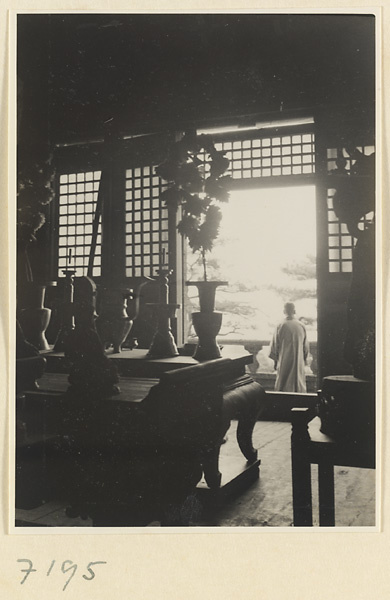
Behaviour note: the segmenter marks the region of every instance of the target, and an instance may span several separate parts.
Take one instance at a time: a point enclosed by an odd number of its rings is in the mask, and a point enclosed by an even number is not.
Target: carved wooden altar
[[[19,446],[19,458],[34,453],[33,442],[29,445],[29,438],[36,441],[39,431],[28,431],[29,409],[33,404],[40,405],[42,434],[56,434],[56,441],[51,437],[43,456],[39,454],[49,486],[54,496],[63,498],[70,505],[70,514],[91,515],[95,526],[126,526],[145,525],[156,519],[164,525],[187,525],[190,515],[183,510],[186,500],[196,493],[196,487],[203,477],[210,495],[215,495],[230,485],[243,486],[259,476],[259,461],[252,443],[252,432],[263,403],[265,392],[244,370],[251,356],[245,356],[221,359],[183,367],[182,357],[177,358],[179,368],[161,371],[158,379],[144,376],[120,379],[120,395],[104,398],[66,393],[67,380],[64,374],[46,374],[42,380],[40,392],[27,392],[21,415],[27,422],[27,435]],[[229,481],[220,482],[219,450],[232,419],[238,419],[237,441],[244,458],[244,468]],[[152,361],[151,373],[163,368]],[[145,364],[139,366],[144,375]]]

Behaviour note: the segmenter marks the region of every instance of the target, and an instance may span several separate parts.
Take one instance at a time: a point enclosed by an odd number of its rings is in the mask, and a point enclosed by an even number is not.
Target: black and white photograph
[[[118,531],[250,531],[377,531],[380,523],[381,301],[379,119],[380,89],[378,14],[369,9],[352,12],[255,11],[22,12],[15,14],[13,93],[14,147],[9,166],[15,185],[16,205],[11,224],[15,231],[15,311],[10,311],[11,327],[16,327],[11,429],[10,526],[13,533],[68,533]]]

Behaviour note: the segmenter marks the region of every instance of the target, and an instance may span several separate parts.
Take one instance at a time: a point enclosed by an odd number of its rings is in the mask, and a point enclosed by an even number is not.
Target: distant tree
[[[243,302],[237,303],[234,299],[226,298],[225,294],[220,293],[221,299],[217,306],[218,309],[227,314],[228,313],[234,315],[236,315],[248,317],[252,317],[256,312],[254,308],[248,304]]]
[[[294,302],[302,299],[311,298],[313,299],[317,297],[316,289],[314,289],[311,287],[303,288],[299,288],[292,286],[278,286],[271,284],[268,286],[268,289],[273,290],[280,295],[283,302],[290,301]]]
[[[289,263],[281,268],[282,272],[290,276],[294,279],[299,280],[303,280],[316,279],[316,257],[312,255],[308,254],[304,261],[298,262]]]
[[[269,284],[268,289],[273,290],[279,294],[284,301],[290,300],[294,302],[295,301],[307,298],[316,298],[317,294],[316,289],[316,257],[308,254],[303,261],[290,263],[287,264],[281,268],[282,272],[289,276],[291,283],[290,285],[279,285]],[[303,286],[301,282],[307,282],[307,285]],[[295,285],[292,283],[295,281]]]

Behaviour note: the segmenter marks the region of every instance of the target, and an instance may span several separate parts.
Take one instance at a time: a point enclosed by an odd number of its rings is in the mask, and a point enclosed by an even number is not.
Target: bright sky
[[[316,231],[315,186],[302,186],[297,187],[242,190],[231,192],[229,204],[222,205],[223,215],[221,224],[220,239],[223,245],[216,245],[212,256],[219,257],[226,270],[226,278],[231,281],[237,279],[255,281],[260,284],[270,283],[279,284],[286,278],[279,269],[289,263],[302,261],[308,254],[316,256]]]

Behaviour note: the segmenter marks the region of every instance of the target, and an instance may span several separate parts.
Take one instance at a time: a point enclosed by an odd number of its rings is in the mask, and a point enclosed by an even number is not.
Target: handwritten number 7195
[[[70,574],[64,585],[63,590],[64,591],[74,576],[78,568],[77,564],[70,560],[64,560],[61,565],[61,571],[65,574],[70,573]],[[26,568],[22,568],[21,572],[25,574],[19,584],[24,584],[30,574],[37,571],[37,569],[33,568],[33,562],[29,559],[17,559],[17,562],[23,563],[27,563]],[[88,574],[83,574],[82,576],[86,581],[90,581],[95,578],[96,575],[93,569],[94,565],[106,564],[106,561],[93,561],[89,562],[86,568]],[[57,560],[52,560],[52,561],[47,571],[46,576],[50,576]]]

